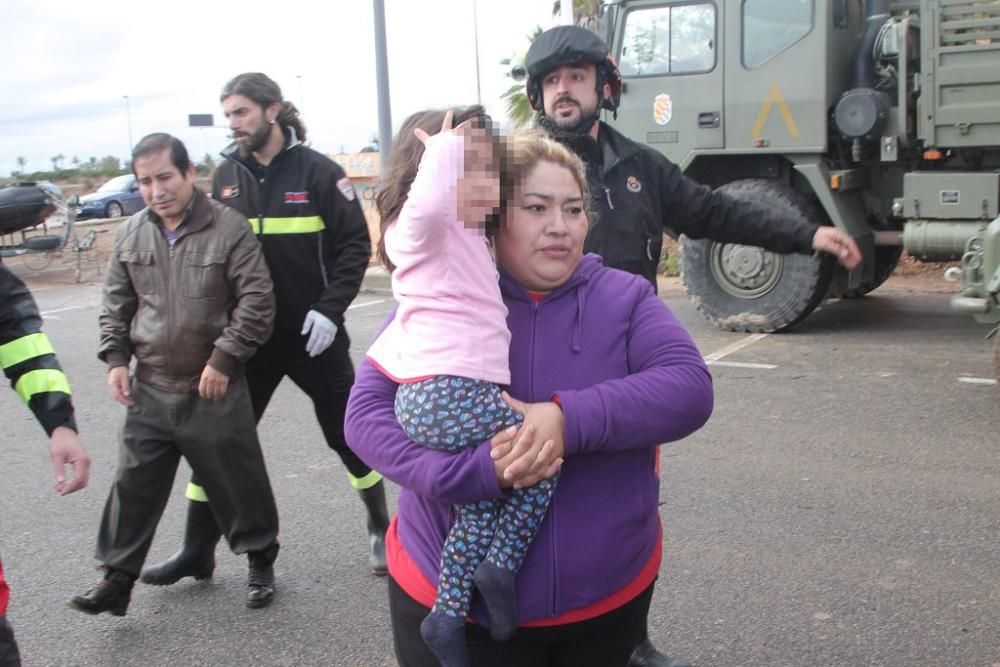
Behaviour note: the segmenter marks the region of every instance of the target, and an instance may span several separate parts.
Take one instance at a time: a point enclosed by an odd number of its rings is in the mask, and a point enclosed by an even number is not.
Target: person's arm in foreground
[[[50,439],[49,448],[56,479],[55,491],[63,496],[83,488],[87,485],[91,460],[84,449],[77,434],[69,385],[47,336],[41,332],[41,318],[34,300],[24,284],[0,264],[0,364],[15,390],[32,411]],[[71,476],[66,475],[66,466],[71,467]]]
[[[738,243],[757,246],[779,253],[797,252],[806,254],[816,251],[832,254],[846,269],[854,269],[862,260],[861,251],[852,237],[836,227],[818,225],[791,215],[784,209],[770,205],[764,200],[753,202],[735,199],[723,193],[699,184],[684,176],[675,164],[664,161],[659,186],[662,210],[667,212],[666,226],[695,239],[705,238],[724,243]]]

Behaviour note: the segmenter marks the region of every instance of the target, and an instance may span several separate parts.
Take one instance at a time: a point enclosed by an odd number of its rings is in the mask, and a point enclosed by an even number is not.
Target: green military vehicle
[[[961,260],[962,291],[951,299],[954,308],[987,323],[1000,323],[1000,0],[618,0],[607,7],[606,36],[626,82],[617,119],[607,119],[620,131],[663,152],[695,180],[748,200],[764,202],[819,224],[833,224],[851,234],[861,246],[865,261],[850,273],[826,257],[775,254],[753,247],[682,238],[681,267],[686,289],[702,313],[721,329],[761,332],[781,331],[804,319],[826,296],[854,297],[875,289],[889,277],[903,252],[927,261]],[[996,343],[996,364],[1000,376],[1000,342]]]

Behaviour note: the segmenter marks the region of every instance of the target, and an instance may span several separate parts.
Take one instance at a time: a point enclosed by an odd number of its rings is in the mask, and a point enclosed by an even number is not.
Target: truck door
[[[722,20],[724,0],[650,1],[627,2],[617,21],[613,51],[624,78],[624,88],[617,122],[610,123],[626,135],[659,150],[683,168],[689,164],[697,152],[724,148],[723,81],[720,46],[723,42]]]
[[[742,0],[738,11],[728,14],[727,33],[730,47],[725,56],[726,86],[726,146],[732,152],[785,153],[793,152],[816,153],[825,151],[827,134],[828,99],[841,91],[829,92],[827,79],[833,57],[840,63],[847,63],[851,52],[827,54],[830,37],[831,3],[813,0]]]

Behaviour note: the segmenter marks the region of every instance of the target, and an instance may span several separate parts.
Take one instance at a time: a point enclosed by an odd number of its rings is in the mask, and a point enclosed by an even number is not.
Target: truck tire
[[[878,288],[892,275],[902,255],[902,246],[880,246],[875,249],[874,259],[875,263],[873,279],[854,288],[848,289],[840,289],[832,287],[829,294],[830,298],[855,298],[863,296]],[[838,267],[837,271],[847,271]]]
[[[775,332],[785,330],[808,316],[827,294],[833,272],[833,258],[826,255],[778,254],[755,247],[681,237],[681,275],[688,294],[702,314],[715,325],[724,330],[750,332]],[[719,189],[738,201],[763,202],[807,223],[823,224],[826,217],[804,196],[789,186],[772,180],[748,179],[726,184]]]

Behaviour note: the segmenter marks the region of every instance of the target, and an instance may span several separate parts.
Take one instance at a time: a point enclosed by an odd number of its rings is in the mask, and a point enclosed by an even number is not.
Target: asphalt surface
[[[754,337],[714,330],[674,286],[662,295],[713,363],[717,407],[708,425],[689,439],[662,447],[664,562],[649,619],[654,644],[699,666],[930,665],[1000,667],[1000,388],[989,384],[992,354],[986,327],[950,311],[946,295],[890,287],[863,299],[827,303],[792,333]],[[282,521],[277,599],[264,611],[244,608],[245,561],[220,546],[214,579],[162,588],[137,585],[127,617],[87,616],[64,606],[66,598],[98,582],[92,555],[100,513],[114,473],[121,408],[104,394],[104,369],[95,359],[100,280],[92,266],[75,285],[72,270],[56,266],[47,274],[32,274],[13,261],[15,271],[28,278],[47,321],[45,327],[72,382],[80,430],[94,462],[89,488],[70,497],[55,496],[43,433],[11,391],[0,393],[4,429],[0,475],[0,552],[13,593],[8,613],[19,640],[25,665],[394,665],[384,582],[368,574],[363,509],[337,457],[327,450],[306,397],[287,382],[280,387],[259,427]],[[359,359],[393,301],[374,274],[348,314],[354,354]],[[183,463],[149,558],[157,562],[173,553],[181,536],[188,471]]]

